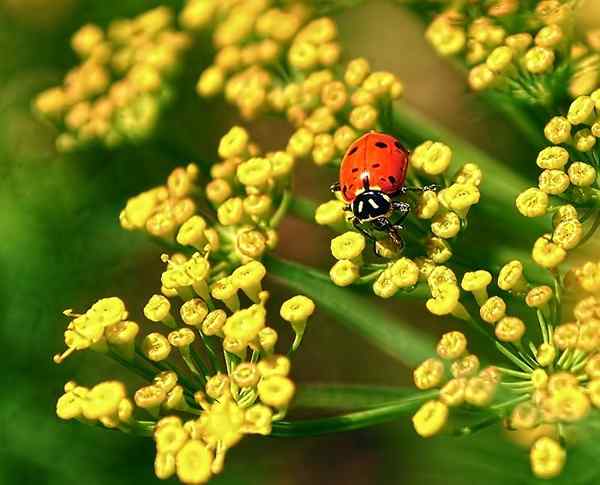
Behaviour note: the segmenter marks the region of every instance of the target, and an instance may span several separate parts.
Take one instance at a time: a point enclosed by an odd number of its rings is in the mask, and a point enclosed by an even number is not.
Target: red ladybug
[[[363,229],[362,224],[369,223],[376,229],[387,233],[392,241],[402,249],[404,245],[399,233],[402,228],[399,223],[406,218],[410,210],[410,205],[402,201],[393,201],[392,197],[402,195],[411,189],[421,191],[435,189],[434,185],[418,189],[404,186],[409,162],[409,153],[396,138],[390,135],[373,131],[363,135],[350,145],[341,162],[339,183],[332,185],[331,189],[335,192],[341,191],[344,200],[348,203],[345,209],[353,213],[352,222],[357,229],[370,239],[374,239],[372,235]],[[394,222],[390,221],[394,214]]]

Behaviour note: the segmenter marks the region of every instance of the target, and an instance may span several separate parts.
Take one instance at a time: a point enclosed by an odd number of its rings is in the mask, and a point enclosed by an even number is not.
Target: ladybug
[[[401,249],[405,246],[399,232],[404,228],[400,224],[410,213],[410,205],[406,202],[391,199],[412,190],[421,191],[437,189],[434,185],[421,188],[405,187],[405,183],[409,162],[409,151],[393,136],[383,133],[372,131],[361,136],[349,146],[342,160],[340,168],[339,182],[330,186],[333,192],[340,192],[347,205],[345,209],[352,213],[351,223],[364,235],[370,239],[376,239],[362,227],[368,223],[375,229],[387,233],[392,241]]]

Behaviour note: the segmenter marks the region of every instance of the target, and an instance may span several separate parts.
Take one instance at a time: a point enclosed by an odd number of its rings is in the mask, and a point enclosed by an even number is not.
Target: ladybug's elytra
[[[366,223],[371,224],[375,229],[388,233],[391,240],[401,249],[404,245],[399,233],[402,228],[400,222],[407,217],[411,207],[407,202],[391,200],[392,198],[404,194],[410,190],[424,191],[435,190],[435,186],[416,188],[406,187],[405,184],[409,161],[409,153],[394,136],[372,131],[363,135],[350,145],[341,162],[339,183],[332,185],[332,191],[340,192],[347,203],[346,210],[353,212],[352,222],[357,229],[371,240],[375,238],[361,226]],[[396,216],[393,223],[391,219],[392,215]]]

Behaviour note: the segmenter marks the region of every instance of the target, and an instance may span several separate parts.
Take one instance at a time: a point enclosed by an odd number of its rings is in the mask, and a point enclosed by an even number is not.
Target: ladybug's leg
[[[410,187],[404,186],[401,190],[401,194],[404,194],[410,191],[419,192],[431,191],[436,192],[438,191],[440,187],[438,185],[434,184],[430,184],[422,187]]]
[[[400,234],[400,230],[402,230],[402,226],[398,225],[393,225],[388,218],[384,217],[380,217],[372,222],[375,227],[380,230],[388,233],[389,236],[392,241],[401,251],[404,247],[404,242]]]
[[[354,217],[351,222],[352,222],[353,226],[364,236],[368,239],[371,240],[375,241],[375,238],[367,231],[364,228],[360,222],[358,218]]]
[[[397,224],[401,223],[408,215],[410,211],[410,206],[408,203],[401,201],[392,201],[392,208],[394,213],[398,214]]]

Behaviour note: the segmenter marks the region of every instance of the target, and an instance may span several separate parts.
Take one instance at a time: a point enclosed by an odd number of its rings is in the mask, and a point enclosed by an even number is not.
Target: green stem
[[[423,401],[437,397],[439,390],[422,393],[417,396],[401,400],[396,403],[366,410],[327,418],[298,421],[273,422],[272,436],[283,437],[315,436],[360,429],[395,420],[415,411]]]
[[[287,189],[283,192],[282,199],[276,211],[271,218],[268,225],[272,228],[277,228],[285,216],[291,203],[292,199],[292,195],[291,190]]]

